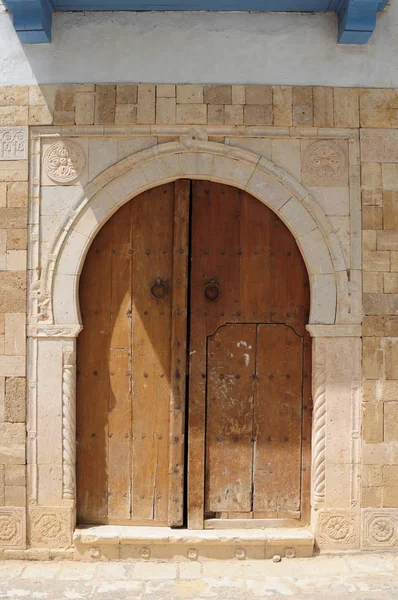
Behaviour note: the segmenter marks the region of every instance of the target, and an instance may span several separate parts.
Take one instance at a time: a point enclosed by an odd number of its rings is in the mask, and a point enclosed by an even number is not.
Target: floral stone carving
[[[58,183],[69,183],[77,179],[83,171],[85,164],[85,156],[81,147],[75,142],[68,140],[64,140],[56,142],[49,147],[45,153],[43,161],[43,167],[46,174],[49,178]]]
[[[338,547],[344,549],[356,547],[358,544],[358,515],[356,512],[344,511],[323,511],[319,513],[318,525],[318,529],[316,537],[319,546],[329,548]]]
[[[311,144],[307,149],[303,158],[303,177],[306,184],[317,186],[315,185],[326,186],[341,185],[346,172],[346,158],[344,152],[335,142],[329,141],[318,141]]]
[[[14,508],[0,508],[0,547],[25,548],[25,520],[24,509]]]
[[[40,546],[71,546],[72,526],[71,511],[67,509],[57,508],[35,508],[30,511],[30,541],[33,545]]]
[[[385,548],[398,546],[398,510],[386,510],[364,511],[363,520],[363,546],[367,548]]]
[[[23,160],[28,158],[28,128],[24,126],[19,127],[0,127],[0,160]]]

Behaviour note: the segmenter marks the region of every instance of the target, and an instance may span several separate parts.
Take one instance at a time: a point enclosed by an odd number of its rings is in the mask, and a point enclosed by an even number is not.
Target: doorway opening
[[[310,299],[308,274],[294,237],[275,213],[249,194],[231,186],[205,181],[178,180],[147,191],[129,201],[113,215],[96,236],[88,252],[80,280],[80,302],[83,326],[77,345],[77,514],[79,523],[126,524],[202,528],[306,524],[309,518],[310,498],[311,380],[311,341],[305,327],[308,322]]]

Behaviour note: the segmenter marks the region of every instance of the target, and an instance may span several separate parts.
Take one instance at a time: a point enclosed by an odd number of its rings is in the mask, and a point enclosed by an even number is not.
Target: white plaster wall
[[[394,0],[388,10],[379,16],[376,31],[366,46],[345,46],[337,44],[337,17],[333,14],[312,15],[263,13],[151,13],[112,12],[82,13],[56,13],[53,25],[53,41],[51,45],[21,45],[12,27],[9,16],[0,5],[0,85],[46,83],[97,82],[250,83],[379,87],[398,87],[398,0]]]

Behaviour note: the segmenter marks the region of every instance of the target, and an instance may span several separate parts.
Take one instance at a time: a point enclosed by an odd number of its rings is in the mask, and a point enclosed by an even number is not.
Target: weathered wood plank
[[[255,373],[256,325],[235,324],[222,327],[212,336],[208,338],[207,366],[208,370],[207,386],[206,435],[206,490],[205,509],[206,513],[223,511],[234,512],[251,511],[252,497],[252,473],[253,451],[252,435],[253,427],[253,377]]]
[[[288,516],[290,512],[300,512],[301,474],[302,385],[303,355],[303,340],[291,328],[284,325],[257,325],[257,356],[254,410],[255,433],[254,484],[253,512],[263,512],[270,516]]]
[[[111,295],[111,258],[112,228],[106,224],[96,236],[88,252],[80,280],[80,306],[83,324],[83,329],[77,341],[77,518],[80,523],[98,522],[107,517],[108,467],[108,413],[109,391],[109,362],[108,353],[111,335],[111,319],[110,315]]]
[[[180,180],[175,182],[174,224],[172,293],[171,376],[170,429],[169,498],[168,522],[170,526],[182,526],[184,517],[184,488],[185,434],[186,396],[186,363],[187,335],[187,307],[188,275],[190,187],[190,180]]]
[[[173,257],[173,228],[174,184],[168,184],[143,193],[132,201],[133,274],[132,279],[133,313],[132,371],[133,377],[133,466],[132,519],[151,520],[157,524],[168,524],[169,429],[170,395],[171,286]],[[166,295],[157,299],[151,296],[151,291],[157,296]],[[159,278],[163,283],[157,284]]]

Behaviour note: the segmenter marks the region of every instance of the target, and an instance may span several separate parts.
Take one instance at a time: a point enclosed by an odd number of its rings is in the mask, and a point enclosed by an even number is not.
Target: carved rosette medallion
[[[58,183],[70,183],[77,179],[83,171],[85,164],[85,156],[81,147],[75,142],[68,140],[64,140],[56,142],[49,147],[45,153],[43,161],[43,167],[46,174],[49,178]]]
[[[31,543],[37,546],[70,546],[71,542],[72,530],[71,512],[67,509],[57,508],[36,508],[31,510],[30,515],[30,539]]]
[[[369,510],[364,512],[363,535],[363,545],[367,548],[385,548],[398,546],[398,510],[384,511],[373,511]]]
[[[329,141],[318,141],[311,144],[307,149],[304,155],[304,170],[306,175],[305,179],[310,181],[311,185],[335,185],[339,183],[344,175],[346,168],[346,158],[343,151],[335,142]]]
[[[24,513],[23,509],[9,508],[0,508],[0,546],[2,547],[23,548],[25,544],[25,539]]]
[[[336,548],[334,547],[349,548],[356,547],[358,543],[358,516],[356,512],[344,511],[322,511],[319,515],[318,526],[316,538],[319,546],[327,548]]]

